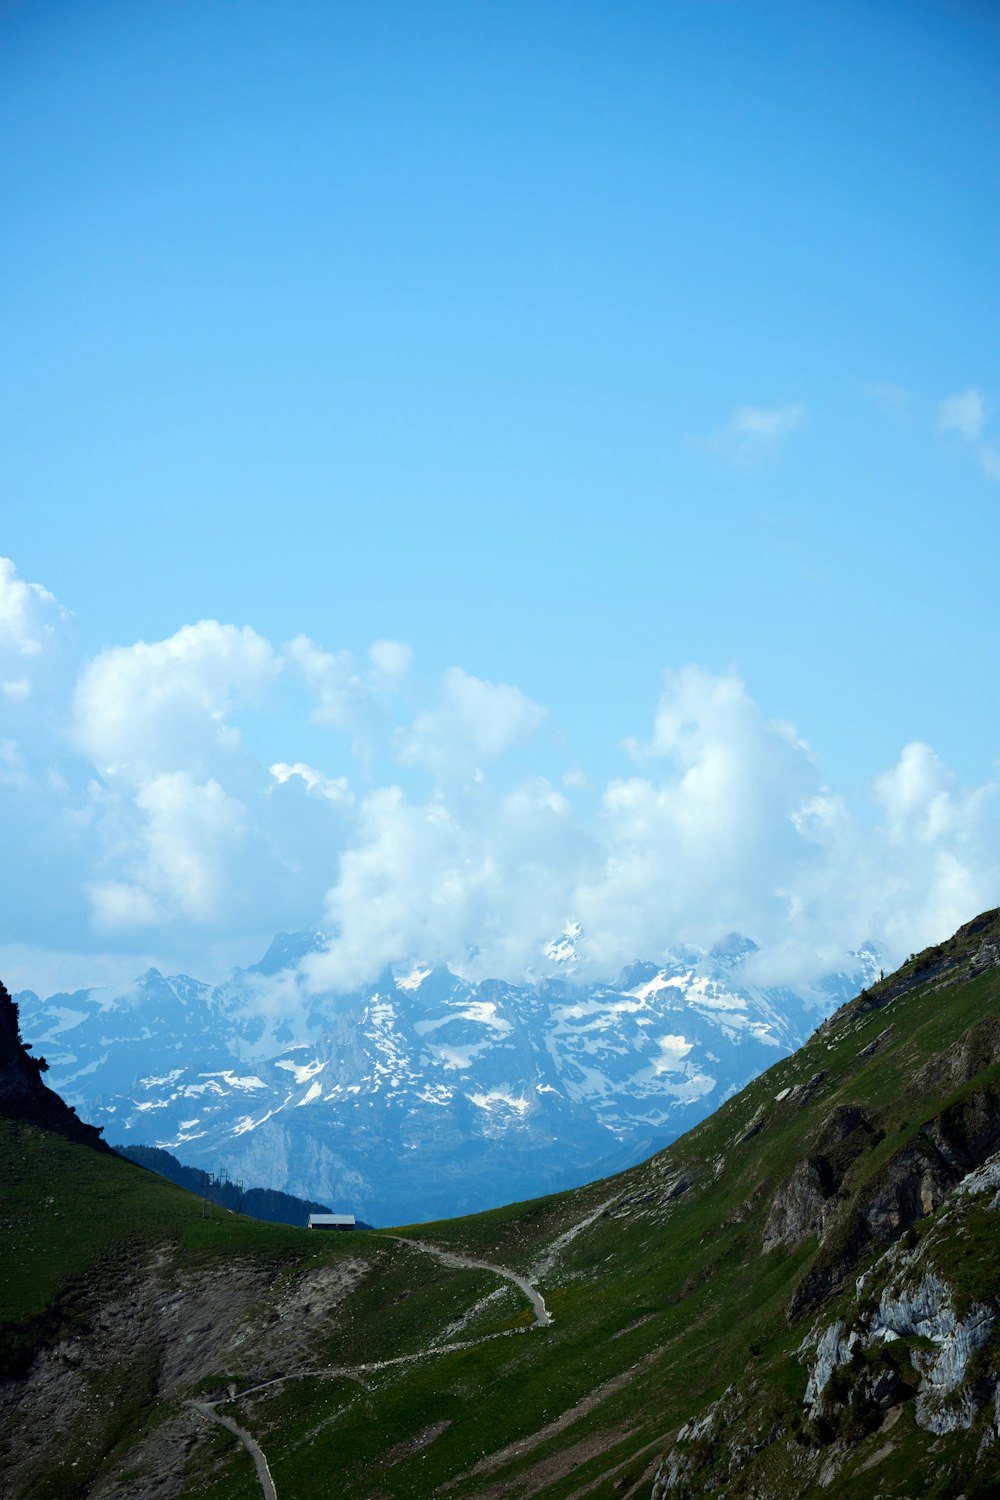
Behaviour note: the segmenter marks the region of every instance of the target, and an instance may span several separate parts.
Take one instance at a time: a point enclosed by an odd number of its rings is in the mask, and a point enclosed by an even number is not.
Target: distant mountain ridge
[[[228,1179],[212,1183],[210,1174],[202,1169],[186,1166],[170,1153],[160,1148],[138,1145],[116,1145],[111,1148],[136,1164],[155,1172],[200,1197],[207,1197],[210,1190],[212,1204],[262,1221],[307,1227],[311,1213],[324,1214],[332,1212],[328,1204],[302,1199],[276,1190],[256,1187],[245,1188]]]
[[[663,963],[633,963],[613,982],[583,983],[568,975],[524,984],[463,979],[447,968],[417,964],[384,970],[376,982],[354,993],[310,996],[292,1010],[274,1000],[302,958],[322,944],[321,933],[278,934],[261,961],[218,987],[151,969],[126,994],[110,997],[92,989],[40,999],[30,991],[19,996],[26,1034],[49,1054],[53,1079],[83,1114],[123,1141],[174,1151],[188,1164],[217,1168],[303,1198],[321,1197],[374,1223],[400,1223],[460,1213],[567,1187],[629,1164],[677,1137],[780,1057],[795,1049],[827,1013],[875,976],[878,959],[866,949],[823,983],[824,1004],[819,1010],[788,989],[754,985],[742,971],[756,944],[731,933],[709,953],[683,947]],[[567,930],[558,946],[560,968],[572,969],[574,932]]]

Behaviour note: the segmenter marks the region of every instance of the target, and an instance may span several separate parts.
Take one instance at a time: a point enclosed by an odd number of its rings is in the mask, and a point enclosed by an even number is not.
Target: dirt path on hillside
[[[534,1327],[550,1326],[553,1320],[547,1309],[543,1298],[531,1281],[515,1272],[496,1264],[468,1257],[422,1241],[394,1234],[391,1238],[402,1244],[411,1246],[437,1259],[443,1264],[455,1268],[465,1268],[489,1271],[511,1282],[519,1288],[532,1306],[535,1316]]]
[[[431,1347],[418,1353],[350,1366],[305,1370],[268,1380],[216,1401],[194,1401],[190,1404],[205,1418],[226,1428],[244,1445],[252,1457],[265,1500],[277,1500],[277,1493],[264,1453],[254,1438],[234,1421],[218,1412],[215,1407],[231,1400],[238,1400],[295,1379],[316,1377],[353,1379],[360,1382],[362,1375],[452,1352],[464,1350],[496,1339],[522,1334],[551,1325],[553,1320],[537,1287],[526,1278],[507,1268],[399,1235],[387,1237],[431,1256],[450,1268],[486,1270],[510,1282],[520,1289],[532,1307],[535,1319],[531,1325]]]
[[[222,1426],[232,1433],[247,1449],[253,1461],[265,1500],[277,1500],[276,1491],[264,1453],[251,1435],[234,1421],[215,1410],[216,1403],[196,1401],[191,1405],[204,1417]]]

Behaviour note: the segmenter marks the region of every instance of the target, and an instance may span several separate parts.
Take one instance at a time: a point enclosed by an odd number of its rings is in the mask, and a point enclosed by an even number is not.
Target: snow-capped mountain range
[[[123,995],[88,989],[41,999],[29,990],[18,995],[23,1035],[50,1061],[50,1083],[112,1142],[161,1146],[193,1165],[228,1169],[230,1175],[343,1207],[376,1224],[411,1222],[471,1211],[569,1186],[642,1159],[693,1125],[772,1062],[799,1046],[823,1015],[870,981],[878,966],[875,951],[863,949],[823,983],[819,1008],[787,990],[754,986],[741,971],[756,945],[733,934],[707,953],[684,948],[659,964],[633,963],[612,983],[579,983],[574,977],[573,928],[549,946],[559,976],[524,984],[463,979],[449,969],[418,965],[389,970],[358,993],[301,997],[295,965],[324,942],[320,933],[280,934],[260,962],[217,987],[150,969]]]

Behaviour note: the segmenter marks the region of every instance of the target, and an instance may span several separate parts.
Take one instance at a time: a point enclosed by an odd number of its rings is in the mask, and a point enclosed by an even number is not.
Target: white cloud
[[[382,788],[367,797],[361,809],[356,842],[342,853],[338,880],[328,893],[324,921],[336,934],[327,952],[311,957],[305,965],[312,988],[347,988],[373,976],[383,965],[415,956],[428,963],[448,963],[481,975],[520,975],[540,958],[542,946],[563,924],[564,901],[571,893],[575,871],[586,856],[587,835],[575,824],[568,801],[543,780],[530,780],[502,796],[480,795],[452,806],[438,797],[422,802],[409,802],[399,787]]]
[[[979,439],[985,427],[987,411],[984,394],[975,388],[949,396],[938,404],[938,424],[943,431],[956,434],[967,443],[974,443]]]
[[[246,883],[241,857],[248,833],[248,810],[240,800],[228,794],[214,778],[201,783],[187,772],[179,770],[152,776],[140,784],[132,801],[118,798],[114,792],[96,795],[104,802],[101,833],[114,839],[111,848],[114,877],[88,882],[87,890],[98,926],[104,931],[182,921],[201,928],[231,917]]]
[[[473,796],[410,803],[399,788],[382,790],[366,800],[354,843],[342,854],[339,877],[328,896],[326,923],[335,934],[327,953],[310,960],[310,985],[349,986],[390,962],[413,958],[463,965],[473,974],[517,977],[538,962],[540,949],[563,925],[567,911],[582,923],[584,936],[576,943],[583,973],[606,976],[637,956],[656,958],[678,940],[709,944],[730,928],[745,931],[765,947],[757,966],[762,978],[806,985],[871,936],[883,940],[892,959],[941,936],[996,898],[1000,877],[996,786],[963,791],[927,746],[912,746],[871,786],[876,821],[853,814],[841,796],[823,784],[815,756],[789,725],[764,719],[739,678],[689,668],[668,677],[649,740],[633,747],[650,774],[613,781],[605,790],[596,827],[582,825],[568,801],[545,782],[529,782],[502,798],[480,785]]]
[[[201,783],[182,770],[155,776],[144,784],[135,800],[148,821],[143,860],[143,886],[159,895],[166,911],[197,924],[211,924],[226,909],[231,891],[241,880],[240,854],[247,835],[247,809],[214,779]]]
[[[353,655],[348,651],[328,652],[319,647],[307,636],[299,635],[287,645],[286,654],[289,660],[300,672],[316,696],[317,704],[313,711],[313,720],[340,728],[354,728],[359,715],[359,707],[369,698],[369,690],[356,670]]]
[[[767,407],[741,406],[736,409],[726,427],[716,439],[716,444],[735,461],[742,464],[750,464],[777,451],[783,440],[802,425],[804,418],[804,407],[797,402]]]
[[[21,657],[39,656],[53,640],[58,630],[68,618],[68,613],[51,593],[38,583],[29,583],[18,578],[14,563],[8,558],[0,556],[0,653],[9,652]]]
[[[76,742],[102,773],[140,782],[149,775],[181,765],[204,768],[231,754],[240,745],[239,731],[228,720],[240,704],[261,702],[280,669],[280,662],[269,644],[252,630],[207,620],[184,627],[164,641],[107,649],[85,666],[80,675],[75,696]]]
[[[86,888],[92,904],[95,925],[98,931],[113,936],[127,929],[138,927],[150,927],[163,919],[163,915],[148,892],[138,885],[120,881],[90,882]]]
[[[374,642],[369,650],[369,657],[376,671],[388,681],[394,683],[404,677],[411,667],[413,659],[412,649],[405,643],[392,640],[382,640]]]
[[[353,753],[367,761],[387,736],[392,718],[392,696],[406,676],[412,661],[412,652],[405,643],[387,640],[376,641],[369,649],[369,669],[359,668],[352,653],[346,650],[326,651],[303,634],[291,641],[286,648],[287,659],[314,694],[313,722],[346,732],[351,737]]]
[[[72,616],[45,587],[19,578],[14,563],[8,558],[0,557],[0,703],[17,712],[22,731],[31,719],[40,725],[55,707],[57,715],[65,708],[66,674],[72,667],[68,659],[72,640]],[[50,717],[49,728],[55,727]]]
[[[481,680],[454,666],[444,674],[434,707],[419,714],[410,728],[400,734],[398,742],[401,762],[423,766],[439,776],[465,774],[493,759],[513,745],[530,737],[544,722],[546,710],[513,686]]]
[[[292,764],[280,762],[269,767],[270,773],[279,784],[283,785],[295,778],[299,779],[304,785],[309,793],[321,796],[335,802],[342,802],[351,800],[350,786],[346,777],[331,778],[305,763],[299,762]]]
[[[497,779],[492,762],[540,731],[547,713],[513,685],[488,682],[454,666],[427,693],[408,679],[405,703],[391,689],[409,669],[408,648],[377,642],[361,666],[300,636],[289,653],[323,716],[434,776],[434,792],[418,795],[419,775],[397,787],[379,784],[367,760],[357,777],[297,757],[302,727],[291,720],[267,723],[267,747],[290,741],[286,759],[255,755],[247,715],[270,710],[269,691],[283,660],[256,632],[210,621],[186,627],[164,641],[112,648],[82,667],[73,698],[76,756],[18,699],[7,712],[19,725],[0,742],[0,813],[19,862],[8,869],[1,907],[12,942],[36,946],[55,931],[68,949],[168,950],[190,969],[217,948],[242,958],[275,930],[321,923],[333,935],[328,951],[310,961],[308,984],[344,986],[371,978],[386,963],[409,959],[457,964],[476,974],[514,978],[544,967],[544,947],[571,919],[580,922],[579,972],[606,976],[633,958],[656,958],[676,942],[708,943],[735,927],[762,943],[761,973],[804,983],[870,936],[885,941],[892,959],[938,937],[999,897],[1000,867],[996,785],[965,789],[927,745],[909,745],[870,785],[870,805],[856,812],[822,777],[816,756],[789,725],[766,719],[738,676],[690,667],[668,675],[646,736],[627,742],[633,765],[602,788],[588,782],[574,756],[561,770],[564,789],[592,791],[573,800],[544,778]],[[44,627],[62,618],[50,595],[28,591],[29,625],[18,614],[17,639],[45,640]]]
[[[646,764],[667,763],[659,775],[613,781],[604,793],[599,828],[603,852],[603,870],[579,892],[579,917],[602,966],[627,961],[625,954],[657,956],[649,944],[657,928],[681,940],[707,943],[730,928],[770,936],[784,918],[788,902],[780,893],[801,854],[802,840],[792,818],[817,788],[818,774],[809,748],[784,724],[765,721],[739,678],[690,668],[668,676],[649,742],[631,745],[634,754]]]
[[[988,400],[982,391],[973,388],[946,398],[938,404],[938,424],[942,431],[956,435],[972,449],[985,477],[989,480],[1000,481],[1000,443],[986,436],[990,408]]]

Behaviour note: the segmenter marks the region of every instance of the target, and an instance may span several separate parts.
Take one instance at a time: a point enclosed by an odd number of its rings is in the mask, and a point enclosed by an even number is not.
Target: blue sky
[[[993,783],[998,752],[994,586],[999,493],[1000,22],[994,5],[966,3],[384,4],[8,0],[0,9],[2,529],[7,604],[0,603],[0,744],[7,746],[6,817],[32,874],[8,892],[0,959],[22,982],[140,958],[212,969],[250,957],[269,928],[319,921],[340,932],[339,978],[416,944],[457,960],[474,945],[513,973],[538,949],[537,923],[587,919],[599,967],[734,923],[777,945],[791,920],[797,956],[875,935],[902,951],[998,897]],[[817,796],[842,809],[836,847],[801,830]],[[868,899],[849,911],[833,895],[849,864],[865,865]],[[201,620],[252,632],[186,636]],[[509,798],[535,796],[521,835]],[[643,784],[656,811],[621,810]],[[275,784],[304,805],[275,814]],[[734,773],[706,796],[720,755]],[[549,792],[559,832],[542,834]],[[703,881],[667,875],[705,862]]]

